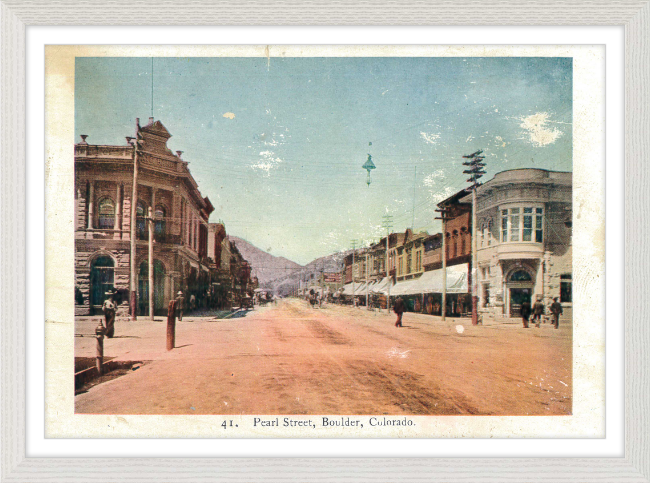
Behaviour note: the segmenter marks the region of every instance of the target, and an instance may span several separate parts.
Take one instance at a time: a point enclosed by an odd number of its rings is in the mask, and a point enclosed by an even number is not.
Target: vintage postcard
[[[604,50],[589,46],[505,47],[113,47],[53,46],[46,51],[47,163],[57,182],[48,184],[48,247],[48,284],[61,294],[46,323],[47,436],[138,437],[598,437],[604,434],[604,190],[603,167],[590,165],[589,151],[603,149]]]

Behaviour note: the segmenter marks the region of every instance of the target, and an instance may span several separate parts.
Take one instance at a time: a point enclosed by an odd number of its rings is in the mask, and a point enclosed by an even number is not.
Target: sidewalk
[[[166,349],[167,318],[162,316],[155,316],[152,322],[148,316],[138,316],[136,321],[131,321],[129,317],[116,318],[115,327],[115,334],[113,338],[104,338],[104,353],[105,359],[111,358],[115,361],[149,361],[167,358],[169,353]],[[241,322],[251,315],[265,311],[258,308],[257,310],[213,311],[206,315],[184,315],[182,321],[176,320],[176,350],[193,345],[199,345],[209,325],[223,323]],[[96,357],[96,346],[95,329],[103,318],[97,314],[96,316],[84,316],[75,318],[75,357]]]
[[[443,323],[441,316],[410,312],[405,312],[403,316],[406,320],[416,321],[419,323],[436,325],[437,324],[457,324],[465,326],[472,325],[471,317],[465,317],[447,316]],[[348,315],[357,316],[366,315],[370,316],[375,315],[380,315],[389,316],[395,319],[396,315],[391,311],[389,315],[385,309],[377,309],[367,310],[365,306],[353,307],[350,305],[340,305],[328,303],[319,310],[333,309],[337,310]],[[504,316],[496,317],[492,315],[483,314],[479,314],[482,326],[489,327],[501,327],[510,326],[523,327],[522,319],[519,317],[508,317]],[[560,326],[571,325],[571,319],[560,317]]]

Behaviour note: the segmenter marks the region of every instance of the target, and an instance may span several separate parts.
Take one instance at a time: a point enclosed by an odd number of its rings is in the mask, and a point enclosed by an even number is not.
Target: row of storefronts
[[[120,305],[119,316],[135,310],[139,316],[149,314],[149,294],[152,289],[154,313],[165,313],[170,300],[181,290],[188,302],[192,296],[196,307],[237,306],[255,287],[250,266],[228,238],[223,224],[207,222],[214,208],[209,199],[202,196],[181,152],[171,153],[166,144],[171,135],[162,123],[150,117],[148,125],[141,126],[137,119],[135,137],[126,136],[126,145],[94,145],[87,143],[85,134],[75,147],[75,315],[91,315],[100,311],[107,292],[114,290]]]
[[[471,313],[472,267],[471,247],[473,235],[476,239],[478,265],[476,270],[479,311],[497,316],[519,317],[522,303],[540,298],[549,307],[555,297],[559,299],[568,315],[572,312],[572,173],[532,169],[517,169],[498,173],[477,189],[477,229],[471,225],[471,192],[462,190],[438,204],[448,215],[444,234],[413,233],[409,228],[403,233],[393,233],[388,236],[388,258],[386,238],[371,246],[351,253],[345,258],[343,272],[345,284],[341,292],[342,299],[347,302],[386,308],[386,297],[405,299],[407,310],[437,315],[441,313],[442,293],[442,257],[446,256],[447,274],[447,314],[461,316]],[[442,248],[443,235],[445,239],[445,254]]]

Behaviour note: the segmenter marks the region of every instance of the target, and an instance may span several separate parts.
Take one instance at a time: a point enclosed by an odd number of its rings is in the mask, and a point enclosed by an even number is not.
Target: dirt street
[[[176,324],[176,350],[165,352],[165,322],[117,322],[115,339],[106,340],[105,354],[124,360],[148,360],[142,367],[123,376],[98,385],[75,397],[76,413],[135,414],[222,414],[487,415],[559,415],[571,413],[571,362],[572,330],[570,322],[562,321],[558,330],[546,323],[540,328],[523,329],[520,324],[485,321],[485,325],[473,327],[468,319],[450,319],[405,313],[403,329],[394,327],[395,315],[332,305],[313,310],[304,300],[284,299],[278,304],[249,311],[245,317],[220,319],[186,317]],[[76,340],[76,356],[93,356],[94,338]],[[77,331],[94,329],[93,321],[77,322]]]

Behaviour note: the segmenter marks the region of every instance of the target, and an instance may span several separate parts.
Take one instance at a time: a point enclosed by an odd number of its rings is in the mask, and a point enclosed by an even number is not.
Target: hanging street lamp
[[[371,179],[370,174],[371,170],[376,169],[376,167],[373,162],[370,154],[368,154],[368,158],[367,160],[362,167],[363,169],[367,170],[367,185],[369,186],[371,182]]]

